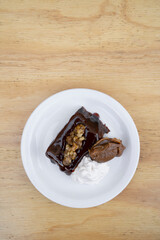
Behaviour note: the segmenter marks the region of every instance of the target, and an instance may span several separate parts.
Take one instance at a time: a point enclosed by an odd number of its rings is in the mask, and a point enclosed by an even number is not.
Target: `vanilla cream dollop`
[[[92,161],[90,157],[83,157],[82,161],[80,163],[73,173],[71,175],[72,179],[77,182],[83,184],[96,184],[100,182],[108,172],[109,171],[109,167],[107,162],[103,163],[99,163],[95,161]]]

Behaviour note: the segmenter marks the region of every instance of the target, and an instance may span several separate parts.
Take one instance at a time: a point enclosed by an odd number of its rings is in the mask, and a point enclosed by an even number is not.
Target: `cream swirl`
[[[107,162],[103,163],[99,163],[95,161],[92,161],[90,157],[83,157],[82,161],[80,163],[73,173],[71,175],[72,179],[77,182],[83,184],[96,184],[100,182],[108,172],[109,171],[109,167]]]

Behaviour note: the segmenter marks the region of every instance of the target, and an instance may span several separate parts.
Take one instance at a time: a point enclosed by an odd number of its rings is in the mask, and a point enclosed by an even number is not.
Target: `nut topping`
[[[83,137],[85,130],[85,126],[82,124],[78,124],[70,134],[70,135],[66,137],[66,145],[65,149],[64,154],[63,164],[66,166],[70,165],[72,161],[76,158],[77,155],[76,150],[81,148],[82,144],[82,143],[85,139],[84,135]]]

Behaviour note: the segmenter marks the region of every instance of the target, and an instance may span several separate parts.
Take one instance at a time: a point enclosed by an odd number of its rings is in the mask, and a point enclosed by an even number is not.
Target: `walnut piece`
[[[82,144],[82,143],[85,139],[84,135],[83,137],[85,130],[85,126],[82,124],[78,124],[70,134],[70,135],[66,137],[66,145],[65,149],[64,154],[63,164],[66,166],[70,165],[72,161],[76,158],[77,155],[76,150],[81,148]]]

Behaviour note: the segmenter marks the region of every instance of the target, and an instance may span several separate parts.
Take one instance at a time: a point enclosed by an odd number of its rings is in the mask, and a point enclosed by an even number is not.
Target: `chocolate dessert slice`
[[[52,143],[51,143],[46,152],[46,156],[50,158],[51,162],[58,164],[61,170],[66,172],[67,174],[71,174],[75,169],[85,155],[88,154],[88,150],[99,140],[103,137],[104,133],[108,133],[109,129],[101,122],[97,113],[93,114],[89,112],[83,107],[81,107],[70,119],[69,121],[60,132]]]

